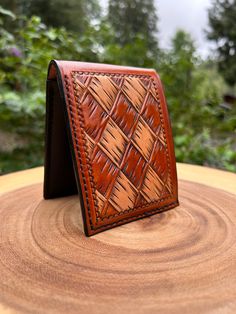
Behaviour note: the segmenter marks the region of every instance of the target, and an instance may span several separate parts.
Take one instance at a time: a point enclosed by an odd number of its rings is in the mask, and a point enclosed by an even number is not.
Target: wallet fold
[[[148,69],[102,64],[68,61],[60,61],[52,60],[49,64],[46,95],[46,129],[45,152],[44,197],[46,199],[71,195],[79,193],[85,234],[89,236],[113,227],[170,209],[178,205],[178,192],[175,157],[170,121],[162,85],[159,77],[153,69]]]

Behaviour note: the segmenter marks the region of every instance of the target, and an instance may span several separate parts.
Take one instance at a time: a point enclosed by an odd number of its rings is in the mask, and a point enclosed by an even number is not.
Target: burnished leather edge
[[[151,69],[139,69],[130,67],[126,67],[103,65],[96,65],[88,63],[57,61],[54,60],[50,62],[48,78],[57,77],[60,91],[65,107],[67,126],[73,160],[77,182],[78,190],[80,195],[82,211],[84,223],[84,230],[87,235],[91,235],[116,226],[147,216],[170,209],[178,205],[177,184],[176,164],[175,162],[174,147],[170,122],[162,84],[159,77],[155,71]],[[91,210],[91,197],[93,194],[86,184],[91,182],[93,178],[89,177],[89,182],[84,173],[81,159],[78,166],[75,154],[75,148],[73,143],[72,132],[74,132],[67,109],[70,104],[70,98],[72,94],[73,88],[71,85],[72,80],[71,73],[77,71],[77,67],[81,73],[86,73],[93,74],[94,71],[101,74],[108,75],[114,73],[127,76],[131,75],[138,76],[148,75],[152,78],[159,100],[160,111],[164,116],[162,118],[164,125],[164,131],[168,131],[168,137],[165,136],[168,147],[168,151],[170,154],[169,159],[168,172],[170,169],[170,176],[172,181],[172,187],[173,195],[166,200],[158,201],[148,205],[142,210],[135,208],[135,214],[132,215],[130,212],[122,213],[122,217],[120,219],[116,217],[106,219],[107,223],[98,225],[94,225]],[[77,154],[82,153],[77,148]],[[89,163],[88,158],[87,158],[85,163]],[[83,131],[83,125],[81,125],[81,131]],[[82,148],[86,150],[84,143]],[[158,90],[156,84],[160,85]],[[80,171],[78,173],[78,167],[80,167]],[[162,202],[161,206],[157,205]],[[92,206],[94,210],[94,202]]]

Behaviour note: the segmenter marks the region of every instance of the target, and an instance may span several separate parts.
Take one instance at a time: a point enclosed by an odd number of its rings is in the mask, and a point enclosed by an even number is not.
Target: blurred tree
[[[58,59],[81,60],[99,62],[98,48],[96,42],[96,32],[93,27],[89,27],[83,35],[79,36],[73,33],[67,31],[63,28],[56,28],[48,27],[42,23],[39,17],[34,16],[29,19],[25,17],[17,17],[10,11],[0,7],[0,122],[0,174],[8,171],[17,170],[39,165],[43,163],[44,127],[45,103],[45,83],[48,62],[53,58]],[[6,21],[11,20],[14,26],[11,32],[5,29]]]
[[[189,34],[179,29],[171,40],[171,50],[162,52],[162,57],[157,67],[159,73],[165,86],[165,92],[169,108],[172,124],[175,146],[176,157],[178,161],[187,162],[193,162],[201,165],[204,159],[204,164],[216,167],[224,167],[229,170],[235,170],[236,154],[233,149],[235,142],[234,130],[236,119],[228,115],[223,122],[220,117],[222,114],[222,110],[219,106],[224,85],[218,74],[209,62],[203,62],[196,54],[196,49],[193,41]]]
[[[114,30],[114,37],[115,43],[119,44],[122,47],[126,45],[132,45],[134,41],[138,38],[141,40],[145,41],[148,53],[152,55],[156,56],[158,48],[157,35],[157,20],[158,20],[155,6],[153,0],[109,0],[108,11],[108,20],[112,26]]]
[[[22,12],[26,13],[27,7],[27,3],[31,3],[29,2],[31,1],[27,2],[24,0],[1,0],[1,6],[4,8],[9,10],[16,15],[19,15],[24,13]]]
[[[161,76],[167,87],[167,93],[169,97],[167,97],[172,104],[173,108],[172,113],[174,109],[179,115],[186,110],[186,107],[188,107],[194,94],[195,84],[193,73],[195,69],[196,58],[195,56],[196,50],[192,39],[189,34],[182,30],[178,30],[172,39],[170,51],[162,53],[162,61],[158,67],[161,74]]]
[[[208,39],[215,41],[217,45],[217,49],[219,57],[218,62],[219,71],[221,72],[224,77],[226,81],[230,86],[234,86],[236,82],[236,29],[235,25],[236,19],[236,0],[214,0],[213,4],[208,13],[210,30],[207,33]]]
[[[70,30],[81,34],[86,31],[87,27],[90,25],[91,21],[97,19],[100,15],[100,8],[98,0],[66,0],[68,1],[60,0],[1,0],[1,5],[5,8],[10,10],[17,15],[23,14],[29,17],[33,15],[40,16],[42,20],[46,25],[56,27],[64,27],[68,30]]]

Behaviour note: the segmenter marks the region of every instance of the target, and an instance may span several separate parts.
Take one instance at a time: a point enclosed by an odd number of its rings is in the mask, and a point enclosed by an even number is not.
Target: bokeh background
[[[173,131],[177,161],[205,165],[236,172],[236,0],[195,1],[143,0],[66,0],[0,0],[0,174],[37,166],[43,164],[44,152],[45,88],[47,65],[51,59],[63,59],[128,65],[155,68],[159,73],[164,84]]]

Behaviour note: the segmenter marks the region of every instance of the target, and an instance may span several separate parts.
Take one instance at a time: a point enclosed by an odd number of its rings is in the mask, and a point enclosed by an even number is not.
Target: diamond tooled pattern
[[[75,91],[84,120],[85,137],[87,142],[87,148],[92,166],[97,208],[97,218],[102,219],[144,206],[169,196],[171,192],[171,183],[167,157],[167,147],[159,110],[158,99],[153,80],[149,77],[113,75],[95,75],[73,72]]]

